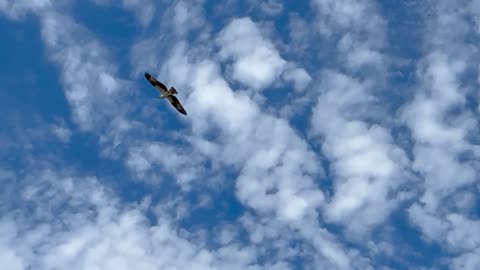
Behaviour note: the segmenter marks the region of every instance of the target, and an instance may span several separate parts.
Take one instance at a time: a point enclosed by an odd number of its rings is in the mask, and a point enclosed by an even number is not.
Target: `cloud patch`
[[[287,63],[279,54],[271,42],[263,37],[256,24],[247,17],[232,20],[218,35],[216,40],[220,48],[219,57],[223,60],[232,60],[232,78],[251,88],[258,91],[266,87],[276,80],[283,71]]]

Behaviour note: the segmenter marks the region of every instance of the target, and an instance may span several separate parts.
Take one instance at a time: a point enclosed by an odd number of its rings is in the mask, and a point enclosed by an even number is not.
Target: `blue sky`
[[[378,1],[368,0],[252,1],[153,1],[149,0],[31,1],[0,0],[0,90],[0,214],[0,258],[5,269],[442,269],[480,269],[479,142],[479,68],[480,6],[477,1]],[[146,71],[176,90],[188,116],[181,115],[166,101],[155,98],[158,94],[142,76]]]

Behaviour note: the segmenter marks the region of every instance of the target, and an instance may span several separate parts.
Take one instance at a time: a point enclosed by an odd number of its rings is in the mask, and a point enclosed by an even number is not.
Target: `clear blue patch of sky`
[[[51,121],[56,117],[69,118],[70,114],[69,108],[58,80],[58,70],[56,66],[49,61],[40,36],[39,26],[35,17],[26,19],[21,22],[14,22],[6,20],[4,17],[0,17],[0,34],[2,37],[2,41],[0,45],[0,70],[0,79],[2,83],[0,94],[0,117],[2,125],[6,123],[14,124],[7,120],[14,113],[28,115],[36,113],[40,113],[47,121]]]
[[[418,229],[411,224],[408,217],[408,213],[405,209],[410,205],[405,204],[401,204],[400,210],[397,211],[391,216],[390,221],[394,226],[391,236],[392,244],[396,247],[398,252],[395,252],[395,256],[391,259],[383,258],[385,260],[396,260],[400,259],[401,261],[406,262],[411,266],[438,267],[441,265],[438,259],[447,256],[444,250],[442,250],[438,244],[434,242],[426,242],[421,237]]]

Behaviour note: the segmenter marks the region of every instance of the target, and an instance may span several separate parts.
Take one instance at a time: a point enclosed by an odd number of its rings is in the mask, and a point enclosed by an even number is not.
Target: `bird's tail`
[[[173,87],[170,87],[169,92],[172,94],[178,94],[177,90]]]

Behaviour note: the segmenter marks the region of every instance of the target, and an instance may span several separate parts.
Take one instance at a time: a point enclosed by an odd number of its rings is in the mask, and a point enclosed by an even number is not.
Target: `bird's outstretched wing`
[[[168,93],[168,91],[165,85],[157,80],[152,76],[149,73],[145,73],[145,76],[148,81],[159,91],[161,95]]]
[[[168,97],[168,98],[171,104],[181,113],[185,115],[187,115],[187,113],[179,101],[178,98],[173,95],[172,95]]]

